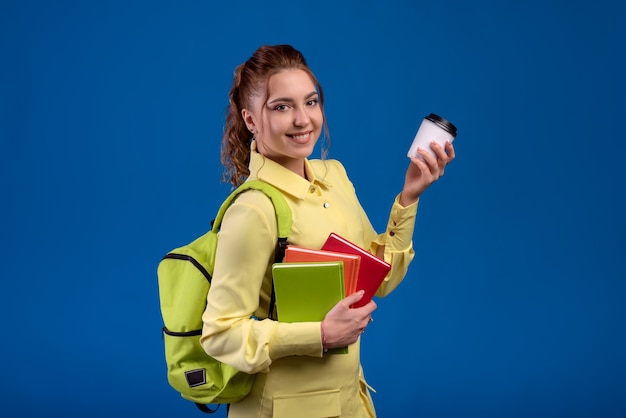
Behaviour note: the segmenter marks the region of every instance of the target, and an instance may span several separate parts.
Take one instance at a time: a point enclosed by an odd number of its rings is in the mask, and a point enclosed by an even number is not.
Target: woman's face
[[[261,98],[253,99],[251,109],[243,109],[242,115],[249,129],[253,132],[257,142],[257,148],[260,153],[304,177],[304,159],[310,156],[320,135],[323,123],[323,116],[316,88],[311,78],[305,71],[298,69],[288,69],[271,76],[268,80],[267,93],[267,101],[263,103]]]

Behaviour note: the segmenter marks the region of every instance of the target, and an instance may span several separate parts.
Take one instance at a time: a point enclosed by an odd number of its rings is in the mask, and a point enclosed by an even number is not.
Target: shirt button
[[[328,202],[324,202],[323,205],[324,208],[329,208],[329,206],[330,206]]]
[[[312,186],[311,188],[310,186],[310,190],[309,188],[310,193],[315,193],[316,190],[314,186]]]
[[[395,232],[391,231],[390,230],[389,235],[393,237],[395,234]]]

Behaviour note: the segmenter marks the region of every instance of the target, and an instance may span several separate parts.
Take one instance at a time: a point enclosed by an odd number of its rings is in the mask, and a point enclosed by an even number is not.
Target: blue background
[[[257,2],[69,1],[3,1],[0,6],[0,184],[2,192],[0,287],[1,416],[192,417],[201,415],[166,384],[155,268],[162,254],[204,232],[229,187],[219,182],[219,142],[233,69],[262,44],[291,43],[303,52],[325,89],[327,114],[333,142],[330,157],[342,160],[376,229],[383,230],[393,197],[400,190],[407,161],[405,154],[422,117],[435,111],[458,125],[457,158],[444,175],[422,198],[414,238],[416,258],[404,283],[379,305],[374,322],[363,337],[363,362],[380,417],[614,417],[626,415],[625,256],[624,152],[626,11],[623,2],[599,1],[355,1]]]

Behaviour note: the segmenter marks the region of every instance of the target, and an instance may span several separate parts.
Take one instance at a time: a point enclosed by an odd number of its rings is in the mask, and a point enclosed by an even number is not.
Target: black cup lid
[[[440,116],[432,113],[424,118],[436,124],[443,129],[449,133],[454,137],[456,137],[457,129],[455,125]]]

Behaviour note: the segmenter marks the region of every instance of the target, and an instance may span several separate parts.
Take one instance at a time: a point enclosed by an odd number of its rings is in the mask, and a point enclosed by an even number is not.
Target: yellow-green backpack
[[[283,195],[272,186],[259,180],[251,180],[244,183],[231,193],[222,204],[212,224],[212,229],[192,242],[168,252],[159,263],[157,271],[161,314],[164,322],[163,333],[168,382],[184,398],[195,403],[202,412],[215,412],[218,408],[210,408],[206,405],[230,404],[242,399],[249,393],[254,380],[254,375],[248,374],[222,363],[206,354],[199,341],[202,330],[202,315],[205,309],[213,271],[219,230],[222,219],[229,206],[240,193],[253,189],[264,192],[274,204],[278,227],[278,238],[275,261],[282,261],[292,220],[291,211]],[[273,290],[270,305],[270,319],[274,308],[275,298]]]

